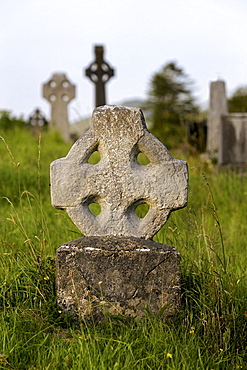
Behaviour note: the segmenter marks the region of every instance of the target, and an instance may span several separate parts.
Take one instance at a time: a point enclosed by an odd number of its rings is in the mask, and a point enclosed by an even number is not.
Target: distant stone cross
[[[85,71],[86,76],[89,77],[92,82],[96,85],[95,94],[95,105],[96,107],[101,106],[106,104],[105,89],[105,85],[114,74],[114,69],[110,67],[108,63],[104,61],[104,56],[103,58],[104,50],[103,46],[95,46],[95,60]]]
[[[187,202],[187,194],[188,178],[186,162],[172,158],[165,146],[148,132],[142,112],[138,109],[118,106],[105,106],[94,109],[91,128],[75,143],[66,157],[54,161],[51,165],[51,193],[52,203],[54,207],[66,210],[71,219],[85,236],[101,236],[105,235],[128,236],[149,239],[159,230],[166,221],[171,211],[185,206]],[[149,206],[149,210],[144,218],[139,218],[135,212],[136,206],[146,202]],[[94,165],[87,163],[90,156],[96,149],[100,155],[100,161]],[[98,216],[94,216],[89,209],[90,203],[98,203],[101,207],[101,212]],[[148,158],[150,163],[146,165],[139,164],[137,156],[142,151]]]
[[[47,124],[48,123],[44,116],[41,113],[39,109],[36,109],[34,113],[29,119],[29,124],[33,127],[37,127],[41,128]]]
[[[51,105],[51,116],[50,127],[57,129],[61,132],[62,136],[65,141],[69,141],[70,139],[69,126],[67,108],[68,103],[75,97],[75,86],[70,83],[65,74],[54,74],[48,82],[43,85],[43,97],[49,101]]]

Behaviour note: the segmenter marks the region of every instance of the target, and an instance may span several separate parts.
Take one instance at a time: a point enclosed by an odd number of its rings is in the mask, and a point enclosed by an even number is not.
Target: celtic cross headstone
[[[104,308],[100,303],[102,292],[97,284],[101,282],[108,310],[112,313],[119,313],[134,317],[142,315],[146,305],[155,313],[165,304],[171,304],[166,312],[173,313],[179,305],[180,280],[180,254],[173,248],[150,240],[166,221],[171,212],[185,206],[187,202],[188,175],[186,162],[172,158],[166,147],[148,132],[142,112],[138,109],[118,106],[105,106],[94,109],[91,128],[75,143],[66,157],[54,161],[51,165],[51,197],[53,206],[66,210],[73,222],[85,236],[79,239],[69,242],[57,249],[57,270],[58,304],[66,311],[74,309],[88,319],[89,311],[98,319]],[[144,202],[150,207],[144,218],[138,217],[135,209]],[[98,203],[102,211],[97,216],[90,212],[90,203]],[[89,158],[97,150],[101,159],[94,165],[89,163]],[[141,152],[149,159],[149,164],[142,165],[137,157]],[[80,305],[80,310],[75,308],[75,287],[77,287],[76,298]],[[88,288],[91,292],[89,301],[87,295]]]
[[[28,124],[29,124],[31,128],[33,133],[36,134],[37,134],[45,128],[43,127],[46,127],[48,123],[44,115],[43,116],[39,109],[36,109],[34,113],[29,117]]]
[[[75,97],[75,87],[68,79],[65,74],[54,74],[50,80],[47,83],[43,84],[43,97],[49,101],[51,105],[51,114],[50,127],[56,129],[60,131],[63,138],[66,142],[70,141],[70,137],[67,107],[68,103]]]
[[[101,106],[106,104],[105,84],[109,81],[110,78],[114,76],[114,69],[110,67],[110,66],[104,59],[104,50],[103,46],[95,46],[95,61],[90,64],[90,65],[85,71],[86,76],[90,78],[90,79],[95,85],[95,105],[96,107]]]
[[[55,207],[65,209],[75,224],[84,235],[100,236],[104,235],[127,236],[149,239],[157,232],[166,221],[171,211],[185,206],[187,199],[187,168],[185,162],[172,158],[168,151],[146,128],[142,114],[139,109],[111,106],[105,106],[95,110],[93,116],[90,130],[78,140],[66,157],[53,162],[51,166],[51,191],[52,203]],[[137,216],[135,212],[136,207],[143,203],[149,204],[149,213],[142,219]],[[95,165],[87,163],[89,156],[96,150],[100,153],[101,160]],[[91,203],[98,203],[101,208],[101,213],[95,217],[88,208]],[[148,158],[151,164],[143,165],[138,163],[137,156],[142,151]]]

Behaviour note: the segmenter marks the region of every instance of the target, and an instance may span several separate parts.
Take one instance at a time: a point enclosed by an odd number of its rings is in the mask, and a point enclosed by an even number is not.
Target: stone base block
[[[58,304],[64,312],[74,312],[77,317],[90,321],[93,319],[97,321],[101,320],[106,316],[106,312],[115,315],[123,315],[134,318],[144,317],[146,308],[155,316],[163,306],[167,305],[163,315],[173,314],[178,309],[180,302],[180,253],[173,247],[147,240],[131,237],[123,237],[105,236],[103,237],[84,237],[69,242],[59,247],[57,251],[56,263],[57,299]]]

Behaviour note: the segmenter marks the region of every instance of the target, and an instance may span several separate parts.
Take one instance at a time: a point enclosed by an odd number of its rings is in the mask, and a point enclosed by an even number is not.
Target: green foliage
[[[228,107],[229,113],[246,113],[247,111],[247,87],[240,87],[242,88],[238,88],[228,100]]]
[[[0,188],[1,192],[0,213],[0,369],[36,370],[91,369],[182,369],[186,370],[197,369],[245,369],[247,360],[247,297],[246,270],[247,258],[246,248],[247,228],[244,222],[247,216],[246,202],[247,184],[244,177],[232,171],[217,172],[210,163],[203,163],[197,158],[187,158],[190,170],[189,202],[187,207],[172,214],[168,221],[155,237],[155,241],[175,246],[182,254],[182,304],[177,314],[164,320],[160,319],[162,311],[154,318],[147,310],[145,319],[139,321],[110,317],[107,322],[97,326],[74,323],[72,315],[64,315],[56,305],[55,288],[55,250],[60,245],[81,235],[64,212],[56,210],[50,205],[49,188],[49,165],[51,161],[67,154],[69,148],[57,134],[42,133],[42,137],[37,139],[24,129],[17,127],[12,131],[2,132],[0,143]]]
[[[26,123],[22,117],[21,118],[17,118],[13,116],[11,116],[11,113],[7,111],[0,111],[0,130],[12,130],[16,127],[23,127],[27,124]]]
[[[177,66],[175,62],[171,62],[164,66],[161,71],[157,73],[152,77],[149,93],[149,99],[147,104],[152,110],[152,119],[153,125],[151,130],[158,139],[164,142],[168,148],[174,148],[186,138],[186,131],[185,124],[187,120],[193,120],[193,118],[198,111],[198,107],[196,105],[189,86],[190,82],[187,76],[182,69]]]

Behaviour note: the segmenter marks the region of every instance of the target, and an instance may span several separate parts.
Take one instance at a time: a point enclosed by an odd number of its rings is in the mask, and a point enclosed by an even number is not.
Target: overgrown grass
[[[66,155],[69,149],[56,134],[43,133],[41,139],[35,138],[27,130],[18,128],[1,133],[0,148],[1,197],[0,206],[0,368],[5,369],[152,369],[247,369],[247,305],[246,270],[247,260],[246,245],[247,227],[245,222],[247,214],[246,200],[247,194],[246,178],[240,174],[230,171],[221,172],[197,158],[182,158],[188,160],[190,175],[189,202],[187,208],[173,213],[161,231],[155,236],[155,240],[175,247],[182,253],[182,304],[178,313],[165,322],[147,315],[145,320],[138,322],[128,320],[121,322],[114,318],[95,327],[75,324],[71,316],[62,314],[56,305],[55,292],[55,252],[58,246],[81,235],[66,215],[50,206],[49,184],[49,165],[53,160]]]

